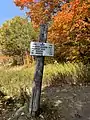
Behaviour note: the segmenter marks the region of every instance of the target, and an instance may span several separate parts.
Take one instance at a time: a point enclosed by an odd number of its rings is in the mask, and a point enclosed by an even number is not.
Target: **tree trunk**
[[[31,116],[35,116],[38,111],[40,107],[40,97],[41,93],[42,79],[43,75],[44,63],[44,57],[42,56],[38,56],[36,60],[37,60],[36,64],[36,68],[34,76],[33,85],[32,89],[32,93],[30,102],[29,111],[31,115]],[[47,38],[47,28],[48,30],[47,24],[43,24],[41,25],[40,26],[40,31],[39,42],[46,42]]]

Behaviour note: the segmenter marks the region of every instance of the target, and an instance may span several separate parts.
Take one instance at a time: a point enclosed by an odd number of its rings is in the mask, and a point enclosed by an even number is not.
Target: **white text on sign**
[[[30,47],[30,55],[35,56],[54,56],[54,45],[49,43],[35,42],[31,42]]]

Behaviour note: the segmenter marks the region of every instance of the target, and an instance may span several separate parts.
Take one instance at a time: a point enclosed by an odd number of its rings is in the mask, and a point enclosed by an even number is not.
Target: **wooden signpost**
[[[41,93],[42,81],[43,74],[44,64],[44,56],[46,56],[42,53],[46,51],[45,50],[47,51],[46,47],[49,46],[50,48],[49,53],[52,57],[53,55],[51,54],[54,54],[54,46],[53,48],[51,44],[46,45],[48,44],[45,44],[47,40],[47,34],[48,28],[47,24],[41,24],[40,27],[40,33],[39,40],[40,44],[36,42],[37,43],[31,43],[31,51],[30,49],[31,55],[33,55],[37,56],[36,59],[37,57],[36,61],[37,59],[36,64],[36,68],[34,76],[32,91],[31,100],[30,99],[29,113],[32,115],[30,116],[35,116],[38,111],[40,107],[40,97]],[[44,47],[40,47],[43,45],[44,45]],[[48,54],[47,56],[49,56]]]

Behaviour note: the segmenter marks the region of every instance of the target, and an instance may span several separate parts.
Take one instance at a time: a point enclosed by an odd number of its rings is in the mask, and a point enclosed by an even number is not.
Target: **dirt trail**
[[[51,87],[47,87],[42,90],[41,107],[41,113],[39,117],[35,120],[90,120],[90,86],[75,86],[71,87],[71,86],[66,85],[62,87],[61,86]],[[10,120],[11,115],[15,113],[15,105],[13,108],[12,106],[6,107],[4,103],[3,106],[0,102],[0,120]],[[26,113],[24,114],[23,114],[17,119],[20,120],[31,120],[27,117]]]
[[[65,87],[60,88],[62,87],[57,87],[47,88],[45,91],[45,93],[47,97],[53,104],[57,109],[58,110],[57,114],[58,113],[57,115],[61,117],[59,118],[61,119],[57,118],[59,120],[90,120],[90,86],[80,86],[82,87],[76,86],[71,87],[69,86],[63,86]]]

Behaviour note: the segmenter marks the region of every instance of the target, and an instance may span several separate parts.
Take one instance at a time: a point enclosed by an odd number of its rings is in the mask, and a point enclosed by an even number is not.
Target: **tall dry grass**
[[[59,84],[58,85],[63,83],[64,84],[71,84],[84,83],[85,81],[89,82],[89,80],[88,76],[90,75],[89,72],[90,74],[89,68],[88,71],[86,65],[85,67],[82,63],[76,64],[78,63],[66,63],[62,64],[56,63],[55,64],[51,64],[45,65],[44,69],[43,82],[43,86],[55,85]],[[28,92],[28,94],[31,90],[32,86],[32,82],[34,74],[35,69],[35,65],[32,65],[32,66],[28,68],[29,67],[24,68],[26,67],[15,67],[10,68],[4,67],[0,68],[0,90],[10,96],[18,96],[20,95],[20,91],[22,88]]]

